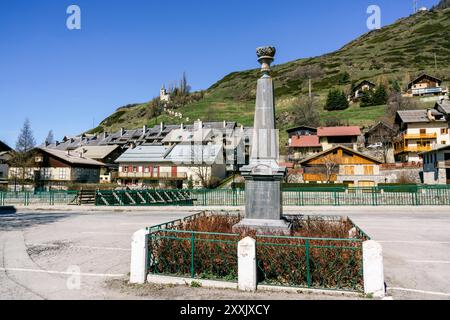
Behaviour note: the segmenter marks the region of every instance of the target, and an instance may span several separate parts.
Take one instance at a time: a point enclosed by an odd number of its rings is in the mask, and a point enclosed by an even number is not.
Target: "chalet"
[[[347,147],[339,145],[324,151],[318,154],[314,155],[299,162],[303,169],[303,180],[307,183],[344,183],[353,186],[359,186],[364,187],[371,186],[375,186],[379,183],[384,182],[384,176],[380,174],[380,161],[367,155],[361,153]]]
[[[323,150],[327,150],[337,145],[343,146],[357,150],[358,146],[358,141],[361,134],[360,128],[356,126],[349,126],[347,127],[343,126],[338,127],[322,127],[318,128],[317,135],[319,138],[319,142],[322,146]]]
[[[371,91],[375,90],[376,85],[373,83],[367,80],[364,80],[358,84],[352,89],[352,93],[349,97],[349,100],[354,101],[356,101],[360,99],[366,91]]]
[[[100,173],[100,183],[111,183],[117,176],[118,167],[115,161],[123,152],[121,148],[117,145],[108,145],[106,146],[88,146],[80,147],[74,151],[80,154],[84,157],[95,160],[104,164],[104,168],[103,166]]]
[[[430,109],[426,110],[410,110],[398,111],[394,122],[399,126],[400,134],[394,140],[394,150],[396,161],[415,163],[422,162],[419,153],[429,151],[440,146],[446,145],[450,143],[449,128],[448,122],[444,114],[435,109]]]
[[[427,74],[422,74],[407,85],[407,94],[414,96],[437,95],[441,95],[444,91],[441,86],[442,80]]]
[[[384,144],[389,143],[387,144],[392,144],[392,140],[395,136],[397,131],[394,127],[382,121],[381,121],[369,128],[364,134],[365,141],[366,147],[371,145]]]
[[[311,155],[316,154],[323,151],[323,147],[319,142],[319,137],[316,135],[305,135],[303,136],[294,136],[290,139],[288,147],[288,157],[289,161],[298,161],[307,157]]]
[[[12,157],[12,149],[7,145],[1,141],[0,142],[0,188],[2,188],[2,186],[7,186],[7,182],[9,167],[8,162]]]
[[[421,154],[423,161],[423,179],[425,184],[433,185],[436,184],[445,184],[450,185],[450,144]]]
[[[289,139],[290,139],[295,136],[304,136],[317,135],[317,128],[308,126],[299,126],[286,130],[286,131],[288,134]]]
[[[29,186],[27,188],[50,189],[54,188],[59,189],[65,189],[69,183],[99,183],[100,170],[104,165],[103,163],[84,157],[83,154],[72,151],[62,151],[43,147],[39,147],[30,151],[26,165],[21,165],[15,164],[14,159],[11,161],[12,165],[9,171],[9,182],[10,186],[17,190],[18,182]]]
[[[170,146],[140,146],[128,150],[115,161],[119,164],[118,182],[122,185],[145,187],[163,187],[170,186],[178,188],[187,187],[189,182],[192,181],[193,186],[199,188],[205,187],[214,180],[220,180],[226,177],[226,166],[223,157],[223,146],[215,144],[204,145],[177,144]]]

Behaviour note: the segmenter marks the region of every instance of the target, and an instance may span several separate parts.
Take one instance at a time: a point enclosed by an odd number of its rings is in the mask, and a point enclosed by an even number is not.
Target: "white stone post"
[[[131,249],[130,279],[130,283],[137,284],[145,284],[148,271],[148,239],[149,231],[145,229],[141,229],[133,234],[132,238]]]
[[[256,291],[257,285],[257,278],[256,255],[256,240],[250,237],[246,237],[238,243],[238,289],[244,291]]]
[[[363,242],[363,258],[364,290],[365,294],[371,294],[375,297],[384,297],[385,293],[384,273],[383,264],[382,248],[380,244],[372,240]]]

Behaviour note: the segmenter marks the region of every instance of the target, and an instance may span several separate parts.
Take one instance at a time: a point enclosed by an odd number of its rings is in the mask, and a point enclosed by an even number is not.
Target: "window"
[[[344,169],[344,174],[347,175],[354,175],[354,166],[345,166]]]
[[[442,141],[441,142],[442,145],[446,145],[448,143],[444,140]]]
[[[66,180],[66,168],[59,168],[59,179],[62,180]]]
[[[426,134],[426,129],[420,129],[420,134]]]
[[[364,174],[367,175],[373,175],[374,173],[374,167],[372,166],[364,166]]]
[[[442,128],[441,130],[441,134],[448,134],[448,128]]]
[[[159,168],[158,167],[154,167],[153,170],[153,176],[157,177],[158,176]]]
[[[128,168],[129,167],[125,166],[123,168],[122,166],[122,171],[126,173],[128,172]]]
[[[137,171],[137,167],[135,166],[134,165],[132,169],[133,173],[136,173]]]

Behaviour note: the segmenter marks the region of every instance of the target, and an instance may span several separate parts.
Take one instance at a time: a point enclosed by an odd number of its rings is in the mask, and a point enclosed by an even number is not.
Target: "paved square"
[[[131,234],[140,228],[184,217],[198,211],[191,208],[151,208],[145,211],[123,212],[119,210],[106,212],[21,212],[14,214],[0,214],[0,299],[210,299],[312,299],[337,297],[278,293],[261,293],[253,294],[239,293],[229,290],[216,290],[185,288],[168,288],[153,286],[136,287],[132,290],[123,283],[129,271]],[[285,213],[349,215],[358,225],[383,246],[386,280],[389,292],[395,299],[450,299],[450,208],[446,207],[345,208],[309,207],[305,208],[286,208]],[[69,290],[68,286],[76,285],[76,279],[71,278],[72,268],[78,268],[81,273],[81,290]]]

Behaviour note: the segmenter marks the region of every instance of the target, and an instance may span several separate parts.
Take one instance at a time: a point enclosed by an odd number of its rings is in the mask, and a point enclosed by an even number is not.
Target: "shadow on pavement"
[[[23,229],[39,225],[49,224],[74,215],[73,213],[16,213],[16,211],[11,212],[7,212],[0,210],[0,231],[11,231]]]

